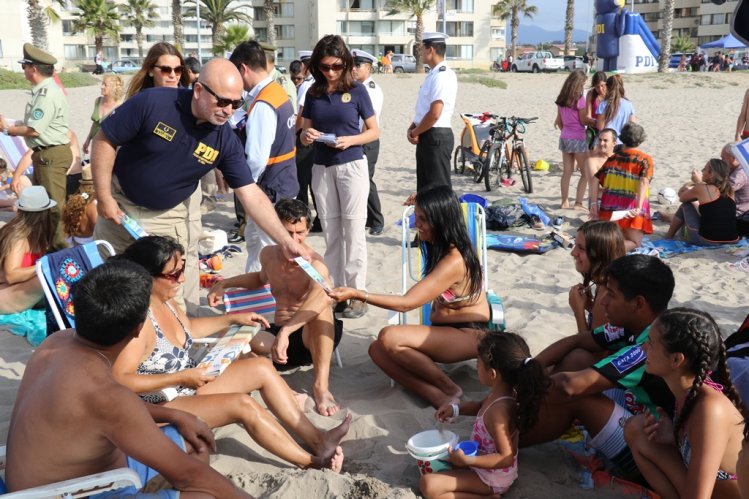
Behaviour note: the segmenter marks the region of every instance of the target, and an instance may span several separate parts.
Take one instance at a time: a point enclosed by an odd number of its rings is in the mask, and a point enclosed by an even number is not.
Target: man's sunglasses
[[[160,66],[155,66],[153,67],[159,69],[164,76],[170,75],[172,72],[176,75],[179,76],[183,73],[184,67],[180,65],[180,66],[173,67],[165,65]]]
[[[330,65],[321,63],[317,65],[319,66],[318,67],[321,72],[326,72],[333,71],[337,72],[342,70],[345,69],[346,65],[342,63],[337,63]]]
[[[214,97],[215,97],[217,102],[217,106],[222,108],[231,105],[232,109],[236,110],[241,107],[244,103],[244,99],[237,99],[235,100],[221,97],[214,92],[209,86],[202,82],[197,82],[202,85],[203,88]]]

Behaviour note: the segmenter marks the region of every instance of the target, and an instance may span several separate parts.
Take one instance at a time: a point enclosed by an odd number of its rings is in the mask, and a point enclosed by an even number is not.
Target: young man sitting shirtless
[[[330,299],[321,286],[314,282],[297,263],[287,260],[279,246],[269,246],[260,251],[261,270],[216,282],[208,294],[208,305],[215,306],[221,303],[225,289],[236,287],[256,289],[269,284],[276,303],[275,319],[270,331],[257,334],[251,343],[252,351],[262,355],[270,353],[274,362],[290,367],[313,364],[315,376],[313,392],[317,412],[325,416],[333,416],[340,408],[329,390],[329,371],[333,351],[340,341],[342,333],[342,321],[333,318]],[[330,286],[329,274],[322,257],[304,243],[311,225],[309,209],[301,201],[294,199],[283,199],[275,205],[276,213],[284,226],[294,240],[305,248],[312,257],[312,265]]]
[[[145,486],[147,480],[160,474],[177,490],[160,490],[154,497],[173,498],[209,497],[232,498],[249,497],[207,464],[209,451],[215,450],[214,438],[208,425],[188,413],[145,403],[133,392],[119,384],[112,378],[111,366],[127,343],[138,335],[148,308],[152,279],[143,268],[129,262],[113,261],[93,269],[76,285],[74,301],[78,329],[59,332],[46,339],[29,360],[18,391],[10,423],[7,448],[6,482],[9,492],[84,476],[126,466],[137,472]],[[137,491],[130,487],[89,497],[132,497]],[[161,429],[154,423],[171,423]]]

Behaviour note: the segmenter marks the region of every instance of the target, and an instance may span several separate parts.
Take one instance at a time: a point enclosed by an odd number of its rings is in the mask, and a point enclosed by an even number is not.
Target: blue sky
[[[563,29],[566,4],[566,0],[528,0],[528,4],[537,6],[538,12],[534,17],[533,22],[521,17],[521,24],[534,24],[546,30],[558,30]],[[575,0],[575,28],[590,31],[592,26],[594,0]]]

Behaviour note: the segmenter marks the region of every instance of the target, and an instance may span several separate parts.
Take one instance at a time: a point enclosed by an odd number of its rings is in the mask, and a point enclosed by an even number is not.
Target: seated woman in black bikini
[[[685,227],[684,239],[689,243],[705,246],[737,242],[739,238],[736,223],[736,206],[731,185],[728,177],[730,172],[729,166],[721,159],[713,158],[706,163],[701,173],[693,172],[691,182],[687,182],[678,192],[682,204],[674,215],[661,214],[661,218],[671,224],[665,238],[673,239],[681,228]]]
[[[481,266],[468,234],[458,199],[449,187],[440,186],[420,191],[415,198],[415,223],[420,239],[426,246],[426,275],[404,295],[376,294],[349,288],[336,288],[329,295],[337,301],[355,299],[379,307],[400,312],[412,310],[431,302],[430,325],[410,325],[388,326],[381,330],[377,340],[370,345],[369,353],[373,360],[388,376],[426,400],[436,408],[460,398],[463,391],[434,362],[452,363],[476,358],[478,338],[491,316],[483,285],[483,278]]]

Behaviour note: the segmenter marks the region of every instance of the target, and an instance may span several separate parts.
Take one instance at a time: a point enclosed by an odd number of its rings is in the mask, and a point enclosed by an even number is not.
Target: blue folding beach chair
[[[504,309],[501,299],[488,286],[487,264],[488,260],[485,214],[484,208],[480,204],[473,202],[463,202],[461,204],[469,236],[479,257],[483,275],[483,289],[486,293],[490,306],[491,317],[488,326],[489,330],[503,331],[505,327]],[[412,218],[413,206],[409,206],[403,212],[401,228],[402,270],[402,293],[405,294],[412,285],[423,278],[426,265],[425,247],[423,243],[419,248],[411,248],[410,244],[411,236],[409,231],[412,224]],[[419,323],[428,325],[431,308],[431,303],[427,303],[419,309]],[[391,319],[391,323],[398,324],[408,324],[407,312],[401,312]]]
[[[73,304],[72,288],[87,272],[104,262],[97,246],[103,246],[111,257],[116,253],[109,242],[102,240],[97,240],[75,247],[68,248],[45,255],[36,261],[36,273],[41,284],[47,301],[57,324],[59,330],[75,327],[75,315]]]

